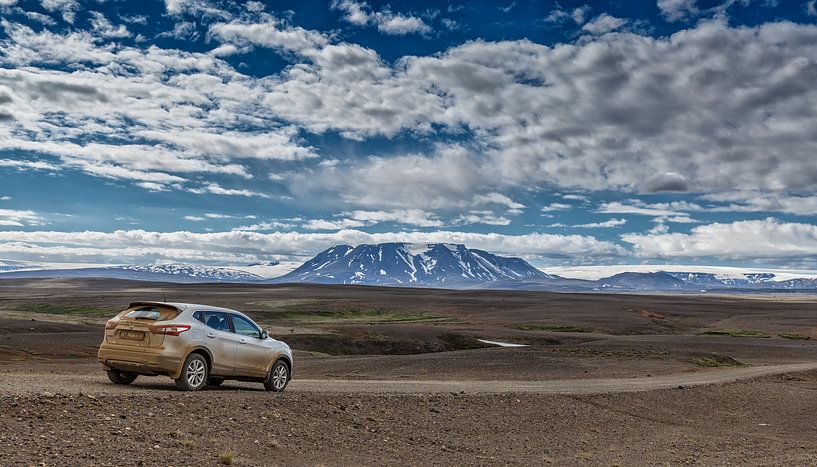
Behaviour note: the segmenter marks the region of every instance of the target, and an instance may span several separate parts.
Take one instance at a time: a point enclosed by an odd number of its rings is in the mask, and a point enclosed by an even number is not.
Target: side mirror
[[[269,336],[269,332],[266,330],[262,330],[261,333],[261,338],[262,340],[266,340]]]

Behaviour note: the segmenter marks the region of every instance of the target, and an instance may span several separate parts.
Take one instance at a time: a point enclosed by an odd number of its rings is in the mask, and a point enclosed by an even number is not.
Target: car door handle
[[[240,339],[239,343],[242,344],[246,344],[247,340],[246,342],[246,339]]]
[[[210,332],[206,334],[206,337],[210,338],[214,338],[216,337],[215,333]]]

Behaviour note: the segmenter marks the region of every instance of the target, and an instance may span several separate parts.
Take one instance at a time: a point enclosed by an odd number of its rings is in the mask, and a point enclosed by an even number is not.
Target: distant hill
[[[606,288],[633,290],[678,290],[690,287],[686,282],[666,272],[639,273],[633,272],[624,272],[605,278],[598,280],[599,287]]]

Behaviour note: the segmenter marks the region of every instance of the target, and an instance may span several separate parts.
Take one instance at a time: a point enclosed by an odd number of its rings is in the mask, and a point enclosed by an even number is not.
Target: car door
[[[265,341],[261,337],[261,329],[254,323],[250,320],[242,316],[235,314],[230,314],[232,321],[234,331],[239,338],[239,343],[236,358],[236,373],[245,376],[265,376],[271,362],[271,349],[265,345]]]
[[[211,374],[222,376],[233,376],[235,372],[236,355],[238,348],[238,336],[232,331],[228,313],[219,311],[200,310],[201,321],[205,324],[204,335],[204,344],[209,351],[213,358]]]

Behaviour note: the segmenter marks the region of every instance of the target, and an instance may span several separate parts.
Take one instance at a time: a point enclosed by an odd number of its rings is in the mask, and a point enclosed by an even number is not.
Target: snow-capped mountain
[[[535,268],[522,259],[501,257],[481,250],[469,249],[463,245],[441,244],[384,243],[373,245],[359,245],[355,247],[344,245],[335,246],[322,252],[290,273],[279,278],[274,282],[306,282],[313,283],[457,287],[504,281],[529,281],[542,280],[552,277]]]
[[[669,273],[663,272],[640,273],[632,272],[623,272],[607,278],[603,278],[597,281],[600,287],[605,288],[633,290],[677,290],[687,288],[688,284],[684,281],[675,277]]]
[[[8,260],[0,260],[0,272],[6,272],[18,270],[27,267],[27,265],[25,262]]]
[[[34,278],[67,277],[103,278],[167,282],[193,283],[200,282],[257,282],[265,279],[260,276],[236,269],[228,268],[191,265],[170,264],[163,264],[159,265],[129,265],[66,269],[44,269],[18,270],[0,273],[0,278]]]
[[[696,292],[711,290],[736,291],[791,290],[817,290],[817,279],[811,278],[781,278],[773,273],[764,272],[758,273],[745,272],[739,275],[734,274],[724,275],[711,273],[691,272],[673,272],[660,271],[656,272],[630,272],[620,273],[610,277],[600,279],[596,281],[604,290],[617,289],[631,291],[692,291]]]

